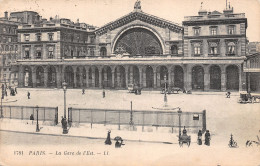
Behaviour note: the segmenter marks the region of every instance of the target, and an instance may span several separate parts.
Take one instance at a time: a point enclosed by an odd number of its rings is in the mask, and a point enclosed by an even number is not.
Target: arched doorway
[[[122,66],[117,66],[115,69],[115,86],[118,88],[125,88],[126,86],[125,72],[125,68]]]
[[[76,87],[81,87],[80,73],[80,69],[81,68],[77,67],[76,72]]]
[[[168,70],[166,66],[161,66],[160,68],[159,66],[160,79],[159,77],[160,81],[160,87],[164,86],[165,82],[165,78],[166,79],[166,83],[168,83]]]
[[[29,66],[25,66],[24,69],[24,87],[32,87],[32,71],[30,67]]]
[[[112,72],[110,67],[108,66],[104,66],[102,70],[102,78],[103,82],[102,84],[104,88],[111,88],[112,86]]]
[[[154,77],[153,72],[153,68],[151,66],[147,66],[146,69],[146,87],[149,88],[153,88],[153,84],[154,80],[153,81]]]
[[[97,87],[99,87],[99,71],[97,67],[94,67],[95,78],[95,82],[94,86]]]
[[[203,67],[199,66],[196,66],[192,68],[192,89],[197,90],[204,90],[204,72]]]
[[[184,75],[183,68],[180,66],[175,66],[174,71],[174,86],[180,88],[182,88],[183,90],[184,84]]]
[[[227,67],[226,70],[227,78],[226,82],[227,80],[226,87],[227,85],[227,90],[238,90],[239,88],[239,72],[238,67],[234,65],[231,65]]]
[[[44,70],[42,66],[40,66],[36,68],[36,87],[43,87],[44,85]]]
[[[56,83],[56,70],[54,66],[50,66],[48,69],[48,87],[56,87],[57,86]]]
[[[71,66],[67,66],[65,69],[65,74],[64,72],[65,76],[64,74],[65,83],[66,82],[68,87],[73,87],[74,83],[73,85],[74,79],[74,75],[73,68]]]
[[[219,90],[221,90],[221,70],[219,66],[215,65],[213,66],[211,66],[210,69],[210,89]]]
[[[90,67],[89,70],[89,84],[88,82],[89,86],[90,87],[94,87],[93,81],[94,77],[93,74],[94,76],[92,67]]]

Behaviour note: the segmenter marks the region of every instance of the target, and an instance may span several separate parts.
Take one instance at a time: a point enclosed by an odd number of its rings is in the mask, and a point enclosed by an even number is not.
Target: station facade
[[[67,19],[53,18],[48,21],[44,20],[39,24],[32,24],[20,25],[18,28],[18,59],[13,65],[13,72],[18,72],[18,77],[19,87],[30,87],[61,88],[64,79],[69,87],[78,88],[103,88],[126,89],[129,84],[136,84],[144,88],[151,89],[158,89],[166,82],[171,85],[188,90],[220,91],[233,90],[242,90],[245,88],[246,78],[243,69],[243,63],[246,58],[246,36],[247,20],[244,14],[233,14],[233,8],[227,8],[221,13],[216,11],[212,12],[200,10],[197,16],[185,17],[182,26],[146,13],[141,10],[141,6],[135,6],[134,11],[122,17],[99,28],[80,22],[75,23]]]

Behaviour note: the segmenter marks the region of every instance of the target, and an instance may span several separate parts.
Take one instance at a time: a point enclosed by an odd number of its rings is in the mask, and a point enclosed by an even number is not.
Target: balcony
[[[225,55],[230,57],[231,56],[236,56],[236,54],[234,53],[229,53],[227,54]]]
[[[220,54],[208,54],[209,57],[219,57]]]

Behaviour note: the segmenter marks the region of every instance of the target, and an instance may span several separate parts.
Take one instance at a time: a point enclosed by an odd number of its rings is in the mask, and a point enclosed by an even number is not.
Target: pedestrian
[[[230,98],[231,92],[228,91],[226,94],[226,98]]]
[[[111,131],[109,130],[107,134],[107,137],[105,143],[107,145],[111,145],[112,144],[110,136]]]
[[[15,86],[15,92],[17,95],[17,88]]]
[[[103,93],[103,98],[105,98],[105,90],[103,88],[103,92],[102,95]]]
[[[85,89],[83,87],[82,91],[82,95],[85,94]]]
[[[30,98],[30,92],[28,90],[27,96],[29,100]]]
[[[209,130],[206,130],[205,137],[205,145],[211,146],[210,145],[210,135]]]
[[[32,120],[32,125],[33,123],[34,117],[32,113],[30,116],[30,120]]]
[[[5,90],[5,96],[9,96],[7,94],[7,90]]]
[[[198,135],[198,143],[197,141],[198,145],[202,145],[202,132],[203,131],[199,130]]]

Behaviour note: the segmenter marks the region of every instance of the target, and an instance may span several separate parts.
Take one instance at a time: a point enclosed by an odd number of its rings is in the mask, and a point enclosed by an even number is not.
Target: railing
[[[146,126],[162,127],[179,128],[179,115],[181,122],[181,127],[185,126],[188,129],[193,129],[197,132],[200,129],[204,131],[206,130],[206,111],[198,112],[184,112],[180,113],[171,111],[138,111],[120,110],[98,109],[90,109],[74,108],[70,107],[68,110],[68,121],[70,125],[73,123],[90,123],[92,128],[92,124],[117,125],[119,130],[121,125],[128,125],[132,124],[134,126],[142,126],[143,128]]]
[[[30,116],[33,115],[35,121],[36,119],[37,112],[36,111],[38,107],[38,117],[39,121],[49,121],[54,122],[54,126],[58,124],[58,107],[42,107],[24,106],[10,106],[4,105],[3,104],[2,109],[3,118],[16,119],[26,120],[30,120]]]

